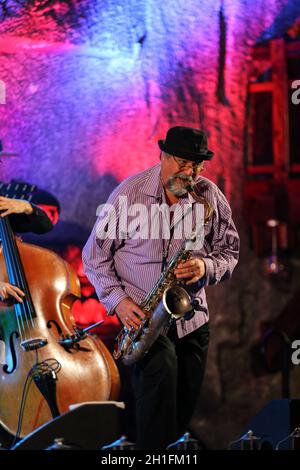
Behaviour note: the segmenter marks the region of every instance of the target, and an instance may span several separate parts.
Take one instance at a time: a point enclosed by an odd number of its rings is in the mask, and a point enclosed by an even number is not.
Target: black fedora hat
[[[210,160],[214,154],[214,153],[207,148],[207,137],[204,131],[184,126],[175,126],[168,130],[165,140],[159,140],[158,143],[160,149],[165,152],[171,155],[177,156],[184,159],[199,162],[205,160]]]

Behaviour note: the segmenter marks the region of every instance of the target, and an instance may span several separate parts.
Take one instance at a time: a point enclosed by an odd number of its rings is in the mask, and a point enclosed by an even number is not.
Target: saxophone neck
[[[186,188],[191,195],[196,201],[196,202],[200,203],[204,205],[204,224],[206,225],[212,216],[213,214],[213,207],[206,198],[200,195],[196,192],[195,185],[188,184],[187,188]]]

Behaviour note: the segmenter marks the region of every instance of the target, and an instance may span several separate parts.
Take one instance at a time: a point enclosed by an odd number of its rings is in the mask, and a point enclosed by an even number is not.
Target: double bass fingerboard
[[[8,279],[11,284],[17,286],[25,292],[25,298],[21,304],[16,304],[14,305],[17,317],[21,317],[26,319],[30,317],[34,318],[36,315],[31,297],[22,263],[20,257],[15,237],[12,230],[8,217],[0,217],[0,240],[2,244],[4,257],[8,275]],[[30,201],[32,197],[32,192],[36,189],[36,185],[31,185],[14,181],[14,182],[8,184],[0,183],[0,194],[5,197],[27,200]]]

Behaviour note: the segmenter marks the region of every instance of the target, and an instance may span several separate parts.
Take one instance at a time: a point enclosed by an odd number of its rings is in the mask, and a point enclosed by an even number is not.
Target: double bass
[[[12,436],[23,437],[60,414],[68,411],[71,404],[90,401],[99,401],[116,400],[119,394],[120,382],[117,367],[110,353],[103,342],[76,329],[71,310],[73,302],[80,296],[80,284],[75,270],[57,254],[47,249],[23,242],[15,237],[7,217],[0,218],[0,281],[7,282],[17,286],[25,292],[24,302],[9,304],[0,302],[0,425]]]

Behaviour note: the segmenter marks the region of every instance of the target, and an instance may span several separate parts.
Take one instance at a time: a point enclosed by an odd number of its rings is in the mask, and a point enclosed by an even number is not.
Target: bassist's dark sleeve
[[[53,225],[47,214],[42,209],[35,205],[31,204],[33,208],[33,213],[29,215],[25,214],[10,214],[9,218],[13,232],[31,232],[39,234],[46,233],[53,229]]]

